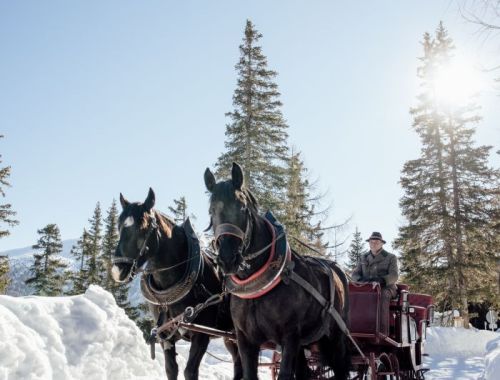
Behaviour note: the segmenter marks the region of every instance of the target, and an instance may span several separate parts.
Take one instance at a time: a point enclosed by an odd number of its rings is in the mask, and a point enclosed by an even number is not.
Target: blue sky
[[[442,19],[460,53],[488,67],[499,65],[498,41],[486,40],[460,16],[455,1],[183,1],[46,1],[0,2],[0,124],[2,165],[12,165],[11,186],[2,202],[11,202],[20,222],[0,244],[0,251],[31,245],[37,241],[37,230],[49,223],[58,223],[64,240],[79,237],[98,200],[105,211],[121,191],[131,201],[144,199],[150,186],[156,191],[158,208],[165,211],[175,198],[185,195],[191,212],[197,216],[196,226],[199,231],[207,225],[207,198],[202,177],[206,166],[212,167],[224,148],[225,113],[231,110],[236,80],[235,65],[246,19],[251,19],[263,36],[261,43],[270,67],[279,73],[277,80],[282,95],[283,113],[289,124],[290,144],[300,151],[320,192],[327,192],[326,203],[331,203],[330,223],[338,223],[352,216],[349,228],[341,235],[346,238],[357,225],[365,238],[376,229],[392,242],[402,221],[397,203],[402,194],[398,181],[404,162],[419,156],[419,141],[412,130],[409,108],[415,104],[418,85],[416,74],[423,32],[433,32]],[[500,148],[500,99],[492,87],[491,74],[481,74],[488,85],[478,100],[484,120],[478,125],[477,142]],[[492,165],[499,166],[499,157],[492,157]]]

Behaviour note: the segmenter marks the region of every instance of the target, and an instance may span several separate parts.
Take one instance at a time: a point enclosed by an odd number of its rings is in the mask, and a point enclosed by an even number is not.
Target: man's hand
[[[370,282],[375,282],[381,285],[379,286],[383,286],[382,287],[386,285],[386,282],[384,278],[382,277],[375,277],[377,278],[372,278],[371,277]]]

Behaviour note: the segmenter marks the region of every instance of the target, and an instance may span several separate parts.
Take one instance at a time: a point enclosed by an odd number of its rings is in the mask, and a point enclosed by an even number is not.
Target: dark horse
[[[233,163],[231,180],[216,183],[214,176],[208,168],[205,172],[205,184],[211,194],[209,212],[215,235],[215,243],[218,250],[217,262],[226,276],[226,285],[231,293],[230,308],[237,337],[237,342],[245,380],[257,379],[258,356],[261,345],[270,341],[282,348],[282,358],[280,366],[279,379],[304,378],[308,376],[302,348],[317,342],[323,364],[334,370],[336,380],[348,379],[350,362],[346,336],[340,328],[348,322],[348,286],[346,276],[333,262],[303,257],[289,250],[283,230],[270,214],[265,217],[259,215],[255,198],[243,185],[243,172],[239,165]],[[333,318],[327,301],[323,305],[317,300],[322,297],[335,306],[337,320]]]
[[[123,210],[119,217],[118,224],[120,233],[118,246],[112,259],[113,263],[112,274],[115,281],[120,282],[129,281],[147,261],[147,266],[142,275],[141,282],[141,292],[148,301],[150,309],[158,326],[184,312],[188,306],[195,306],[205,301],[211,296],[222,292],[222,286],[211,263],[201,254],[197,237],[194,233],[188,220],[181,226],[176,225],[165,216],[154,209],[155,195],[151,188],[144,203],[130,203],[120,193],[120,200]],[[209,343],[209,335],[179,329],[175,329],[160,341],[164,351],[166,372],[169,380],[178,379],[178,366],[176,361],[175,342],[182,338],[192,341],[184,374],[185,379],[197,379],[200,363]],[[222,304],[207,307],[199,313],[194,322],[205,326],[228,330],[233,327],[228,313],[221,312]],[[233,356],[235,367],[235,377],[241,378],[241,364],[236,354],[237,350],[235,343],[224,342]]]

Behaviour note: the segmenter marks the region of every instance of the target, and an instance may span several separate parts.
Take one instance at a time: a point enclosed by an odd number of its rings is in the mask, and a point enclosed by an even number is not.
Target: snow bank
[[[432,327],[427,330],[426,352],[431,356],[448,356],[451,354],[455,357],[467,358],[477,356],[484,356],[487,343],[499,335],[494,332],[482,330],[458,328],[446,327]]]
[[[497,332],[497,338],[487,343],[486,347],[485,364],[484,376],[483,379],[486,380],[497,380],[500,376],[500,337]]]
[[[487,373],[488,369],[491,364],[485,363],[485,356],[487,348],[491,343],[499,337],[498,333],[482,330],[458,328],[438,327],[432,327],[427,330],[427,341],[425,347],[425,351],[429,356],[424,359],[425,366],[431,369],[426,375],[426,379],[433,380],[480,379],[483,372]],[[484,377],[484,380],[498,380],[498,369],[492,369],[491,374],[495,373],[495,377]],[[500,356],[500,348],[496,355]]]
[[[165,375],[161,362],[150,360],[149,351],[142,337],[142,333],[116,304],[111,294],[96,286],[91,286],[84,295],[69,297],[20,297],[0,296],[0,379],[142,379],[164,379]]]
[[[22,297],[0,296],[0,380],[24,379],[91,380],[166,379],[163,354],[160,346],[156,344],[156,360],[151,360],[149,346],[144,343],[141,332],[137,327],[116,304],[111,294],[97,286],[91,286],[85,294],[71,297],[38,297],[32,296]],[[220,339],[212,339],[207,350],[215,356],[205,355],[200,367],[199,378],[205,380],[230,380],[233,376],[233,367],[230,356]],[[179,367],[179,379],[183,379],[182,375],[188,358],[190,343],[180,340],[176,345],[177,359]],[[259,379],[270,379],[270,371],[263,367],[259,372]],[[269,353],[263,357],[261,361],[269,361]]]

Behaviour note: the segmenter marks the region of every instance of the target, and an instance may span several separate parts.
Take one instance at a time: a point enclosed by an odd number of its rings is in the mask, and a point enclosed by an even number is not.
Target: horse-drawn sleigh
[[[299,256],[290,250],[282,226],[269,214],[265,217],[258,213],[255,200],[250,192],[243,188],[243,175],[240,167],[234,164],[231,180],[217,183],[209,170],[205,174],[205,183],[211,194],[209,211],[217,250],[216,263],[224,274],[219,278],[213,263],[201,253],[196,237],[188,223],[177,227],[165,216],[154,210],[154,194],[151,189],[145,203],[130,203],[120,196],[123,211],[119,218],[120,240],[113,261],[114,280],[124,281],[143,270],[141,289],[149,303],[158,326],[152,335],[152,344],[159,341],[164,351],[168,379],[177,379],[178,368],[175,359],[175,342],[182,338],[191,340],[190,354],[184,375],[186,379],[198,379],[198,366],[208,346],[209,335],[223,337],[234,361],[234,378],[256,379],[259,353],[263,347],[274,349],[273,359],[269,365],[273,379],[289,379],[423,379],[425,370],[422,366],[423,345],[425,341],[425,330],[432,311],[430,296],[409,294],[405,286],[399,286],[398,299],[391,303],[389,336],[380,334],[380,288],[361,284],[348,284],[347,278],[336,264],[327,260]],[[148,261],[146,269],[139,269]]]

